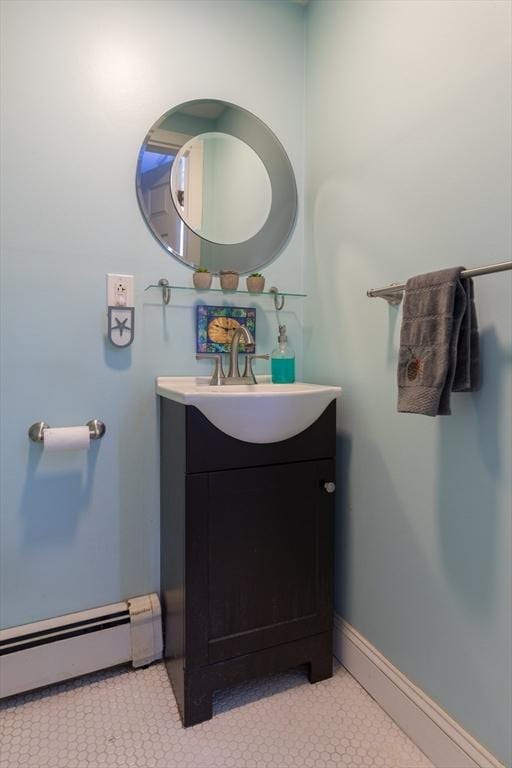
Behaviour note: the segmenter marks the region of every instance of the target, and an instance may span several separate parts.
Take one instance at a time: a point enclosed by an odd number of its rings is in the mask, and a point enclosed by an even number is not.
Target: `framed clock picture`
[[[254,308],[198,305],[197,310],[197,322],[196,349],[198,353],[222,353],[229,352],[231,348],[231,339],[236,329],[241,325],[245,325],[256,340],[256,309]],[[246,346],[241,339],[240,346],[240,353],[255,353],[255,344]]]

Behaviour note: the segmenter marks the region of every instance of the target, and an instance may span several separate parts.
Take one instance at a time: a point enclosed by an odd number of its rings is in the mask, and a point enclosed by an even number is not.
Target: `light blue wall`
[[[511,281],[508,275],[479,278],[476,284],[485,384],[478,395],[455,395],[453,416],[434,420],[395,413],[395,370],[400,314],[379,300],[366,299],[365,289],[453,263],[479,264],[510,257],[510,6],[508,2],[313,0],[307,12],[308,75],[306,108],[308,177],[307,278],[306,376],[344,386],[339,439],[338,610],[389,658],[501,758],[511,763],[510,489]],[[281,139],[293,163],[303,198],[303,10],[286,2],[50,2],[2,2],[3,98],[1,477],[1,620],[8,627],[158,589],[158,466],[154,376],[204,371],[194,359],[192,299],[178,297],[163,311],[157,293],[143,294],[144,286],[164,275],[177,282],[190,281],[190,273],[161,251],[141,220],[134,193],[134,170],[140,142],[155,119],[173,105],[193,98],[216,97],[238,103],[261,117]],[[137,339],[131,350],[115,351],[104,344],[104,276],[107,271],[134,273],[137,281]],[[29,423],[43,418],[52,424],[81,424],[94,415],[106,421],[109,435],[86,456],[45,455],[25,437]],[[302,289],[303,217],[283,256],[265,271],[271,283]],[[286,320],[301,361],[300,304],[290,304]],[[273,346],[273,313],[258,312],[261,349]]]
[[[435,419],[396,413],[396,365],[401,313],[380,300],[366,298],[365,291],[421,272],[456,264],[478,265],[511,258],[511,3],[443,0],[334,2],[317,0],[309,5],[307,24],[307,168],[306,287],[309,293],[304,357],[307,378],[344,387],[339,426],[339,476],[337,608],[377,648],[504,761],[511,762],[511,480],[511,273],[477,278],[475,285],[482,343],[483,389],[476,395],[454,395],[452,416]]]
[[[190,99],[212,97],[239,104],[262,118],[284,143],[295,169],[302,203],[303,109],[303,10],[294,4],[238,0],[210,2],[95,2],[3,1],[3,104],[2,350],[1,625],[10,626],[103,604],[158,589],[159,559],[159,521],[157,415],[154,380],[157,375],[207,373],[209,366],[195,362],[193,297],[174,296],[168,309],[162,309],[159,292],[143,293],[144,286],[164,275],[176,283],[191,283],[191,273],[167,255],[153,239],[139,213],[134,186],[135,165],[141,142],[152,123],[171,106]],[[130,350],[117,351],[105,344],[105,274],[109,271],[136,275],[136,342]],[[41,418],[53,425],[84,424],[91,416],[105,420],[108,435],[86,455],[45,455],[26,438],[27,427]],[[269,283],[293,290],[302,290],[303,218],[281,258],[265,270]],[[273,312],[258,312],[258,349],[271,351],[276,336]],[[300,302],[289,302],[285,317],[300,352]],[[257,303],[270,308],[269,299]]]

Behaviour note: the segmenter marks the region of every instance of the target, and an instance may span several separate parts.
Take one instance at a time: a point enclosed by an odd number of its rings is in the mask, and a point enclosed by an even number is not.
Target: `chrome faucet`
[[[229,355],[229,369],[227,377],[230,381],[226,383],[248,383],[239,381],[242,377],[239,370],[238,353],[238,349],[242,335],[243,336],[247,345],[254,344],[254,339],[251,333],[247,327],[243,325],[240,325],[234,332],[231,338],[231,349]]]
[[[246,326],[240,325],[233,334],[231,339],[230,362],[227,377],[224,373],[221,354],[197,354],[195,359],[213,358],[216,362],[214,370],[210,381],[210,385],[227,385],[258,384],[252,368],[252,363],[254,359],[269,359],[269,355],[257,355],[247,354],[246,357],[243,375],[240,375],[238,355],[238,349],[241,338],[243,335],[247,345],[254,344],[254,339],[250,331]]]

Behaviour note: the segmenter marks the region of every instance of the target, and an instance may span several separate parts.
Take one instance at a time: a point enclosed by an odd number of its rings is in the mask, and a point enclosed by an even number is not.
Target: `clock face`
[[[196,310],[197,316],[196,352],[201,353],[229,353],[234,332],[241,327],[245,326],[256,339],[256,308],[246,307],[233,307],[198,305]],[[255,353],[255,344],[245,344],[243,340],[240,340],[239,353]]]
[[[235,319],[228,317],[215,317],[208,323],[208,339],[215,343],[224,344],[229,344],[236,329],[240,327],[240,323]]]

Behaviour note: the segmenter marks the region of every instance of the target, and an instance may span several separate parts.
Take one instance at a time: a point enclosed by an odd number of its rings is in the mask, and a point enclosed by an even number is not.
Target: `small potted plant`
[[[265,284],[265,278],[259,273],[253,273],[248,276],[246,280],[247,286],[248,291],[252,293],[259,293],[263,292]]]
[[[220,270],[220,284],[222,289],[228,291],[236,291],[238,287],[239,281],[239,273],[234,270]]]
[[[195,271],[193,275],[193,283],[195,288],[203,290],[211,288],[212,280],[212,275],[207,268],[203,267],[198,267]]]

